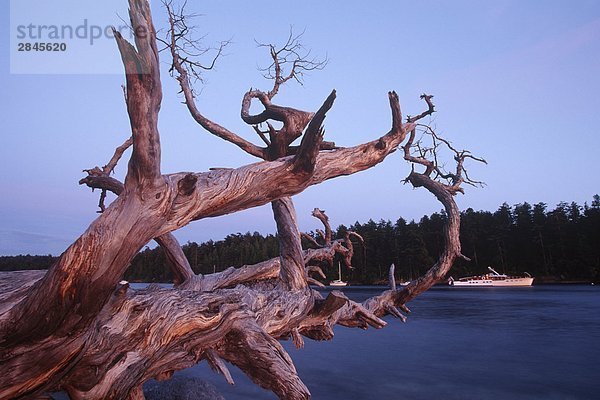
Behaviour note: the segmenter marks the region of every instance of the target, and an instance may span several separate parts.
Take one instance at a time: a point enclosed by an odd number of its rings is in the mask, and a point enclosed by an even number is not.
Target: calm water
[[[294,360],[300,375],[316,399],[600,399],[600,286],[569,286],[563,285],[522,288],[434,288],[409,304],[412,314],[406,324],[388,317],[388,326],[381,330],[362,330],[336,327],[334,341],[322,342],[306,341],[304,350],[296,350],[290,342],[283,343]],[[213,383],[228,400],[255,399],[277,399],[274,395],[254,385],[236,367],[230,367],[237,385],[230,386],[203,363],[179,373],[183,375],[196,374]],[[376,289],[363,287],[343,290],[349,297],[359,301],[377,293]]]

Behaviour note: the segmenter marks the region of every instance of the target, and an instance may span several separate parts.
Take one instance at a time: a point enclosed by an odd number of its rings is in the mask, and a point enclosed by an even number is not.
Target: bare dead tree
[[[303,138],[299,146],[278,157],[248,142],[204,117],[195,107],[192,90],[183,92],[192,116],[208,131],[233,143],[265,161],[233,169],[165,174],[160,170],[161,150],[157,119],[162,98],[157,40],[147,0],[129,0],[131,25],[136,33],[134,45],[128,42],[116,31],[115,36],[126,73],[127,91],[126,102],[131,125],[131,156],[123,183],[110,176],[111,167],[122,155],[122,146],[105,168],[90,169],[80,183],[118,195],[107,208],[101,200],[99,216],[47,271],[3,272],[0,286],[0,398],[35,398],[50,390],[64,390],[74,399],[143,399],[142,384],[149,379],[168,379],[174,372],[205,360],[232,381],[224,360],[234,364],[258,384],[285,399],[308,399],[310,394],[278,340],[290,338],[301,348],[304,336],[317,340],[332,339],[334,325],[381,328],[387,323],[381,318],[388,313],[404,319],[405,303],[440,279],[460,253],[458,209],[452,199],[466,175],[462,167],[467,155],[457,156],[458,166],[450,185],[438,182],[424,155],[413,155],[416,120],[403,123],[397,94],[388,93],[393,122],[390,131],[376,140],[353,147],[324,150],[322,123],[334,100],[334,92],[316,112],[284,111],[269,103],[264,104],[266,113],[281,113],[286,119],[282,133]],[[171,232],[195,220],[227,214],[295,195],[311,185],[373,167],[397,149],[410,133],[409,143],[403,146],[407,161],[427,167],[425,173],[412,172],[407,181],[426,188],[443,203],[449,216],[444,254],[426,275],[403,289],[396,289],[391,273],[391,289],[362,303],[353,302],[336,290],[324,298],[308,286],[306,266],[311,259],[310,252],[328,251],[327,225],[320,248],[301,251],[302,265],[287,263],[284,255],[274,260],[205,276],[193,274]],[[166,250],[172,250],[171,262],[179,282],[173,289],[151,286],[143,290],[133,290],[120,280],[131,260],[149,241],[156,238]],[[182,87],[188,84],[187,71],[173,63]],[[284,201],[282,215],[294,216]],[[293,218],[285,224],[297,227]],[[351,251],[348,240],[342,246]]]

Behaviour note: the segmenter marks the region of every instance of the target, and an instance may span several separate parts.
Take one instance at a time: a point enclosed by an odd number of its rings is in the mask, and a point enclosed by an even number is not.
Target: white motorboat
[[[491,273],[479,276],[463,277],[456,280],[450,277],[447,284],[458,287],[504,287],[527,286],[531,286],[534,279],[530,274],[525,273],[525,276],[509,276],[505,274],[500,274],[492,268],[488,267]]]
[[[339,279],[335,280],[330,282],[329,286],[339,287],[343,287],[348,285],[346,281],[345,283],[342,279],[341,272],[341,265],[342,264],[338,263],[338,267]]]

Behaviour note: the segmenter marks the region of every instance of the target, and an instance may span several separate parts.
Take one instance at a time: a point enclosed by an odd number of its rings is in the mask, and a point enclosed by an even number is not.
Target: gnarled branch
[[[203,65],[197,62],[190,61],[191,55],[182,55],[181,52],[186,51],[180,43],[182,40],[191,45],[196,46],[195,42],[186,36],[189,31],[189,27],[186,21],[187,18],[182,9],[178,14],[174,9],[170,1],[165,4],[168,13],[169,19],[168,37],[165,43],[171,54],[172,60],[172,69],[178,73],[177,78],[185,99],[185,103],[194,120],[210,133],[236,145],[246,152],[257,157],[264,159],[264,149],[244,139],[222,126],[204,116],[196,106],[195,97],[190,80],[190,75],[186,66]],[[216,56],[211,64],[211,69],[216,61]]]

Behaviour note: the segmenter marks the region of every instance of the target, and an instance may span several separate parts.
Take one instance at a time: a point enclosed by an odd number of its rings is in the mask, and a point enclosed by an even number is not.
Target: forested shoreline
[[[600,196],[595,195],[590,205],[562,202],[550,210],[545,203],[530,204],[526,202],[510,206],[506,202],[493,212],[468,209],[462,212],[461,240],[464,254],[471,258],[471,263],[459,259],[451,272],[455,277],[485,273],[488,265],[504,273],[530,273],[540,282],[569,281],[600,281]],[[337,236],[341,238],[346,230],[353,230],[365,239],[365,247],[358,244],[352,261],[354,269],[343,271],[343,277],[356,285],[382,283],[387,279],[387,269],[392,262],[396,265],[396,275],[398,280],[409,280],[420,275],[430,267],[443,247],[443,227],[446,216],[443,211],[408,222],[403,217],[394,222],[385,220],[356,223],[348,227],[342,225],[337,228]],[[204,274],[246,264],[253,264],[279,255],[278,240],[274,234],[249,233],[228,235],[225,239],[217,241],[210,240],[200,244],[189,242],[183,245],[183,250],[195,272]],[[168,282],[173,279],[162,250],[158,247],[141,251],[134,259],[125,276],[129,281]],[[0,256],[0,271],[48,268],[56,258],[50,255]],[[322,266],[329,279],[334,279],[337,273],[337,262],[332,266]],[[311,246],[303,239],[304,249]],[[319,236],[311,231],[313,237]]]

